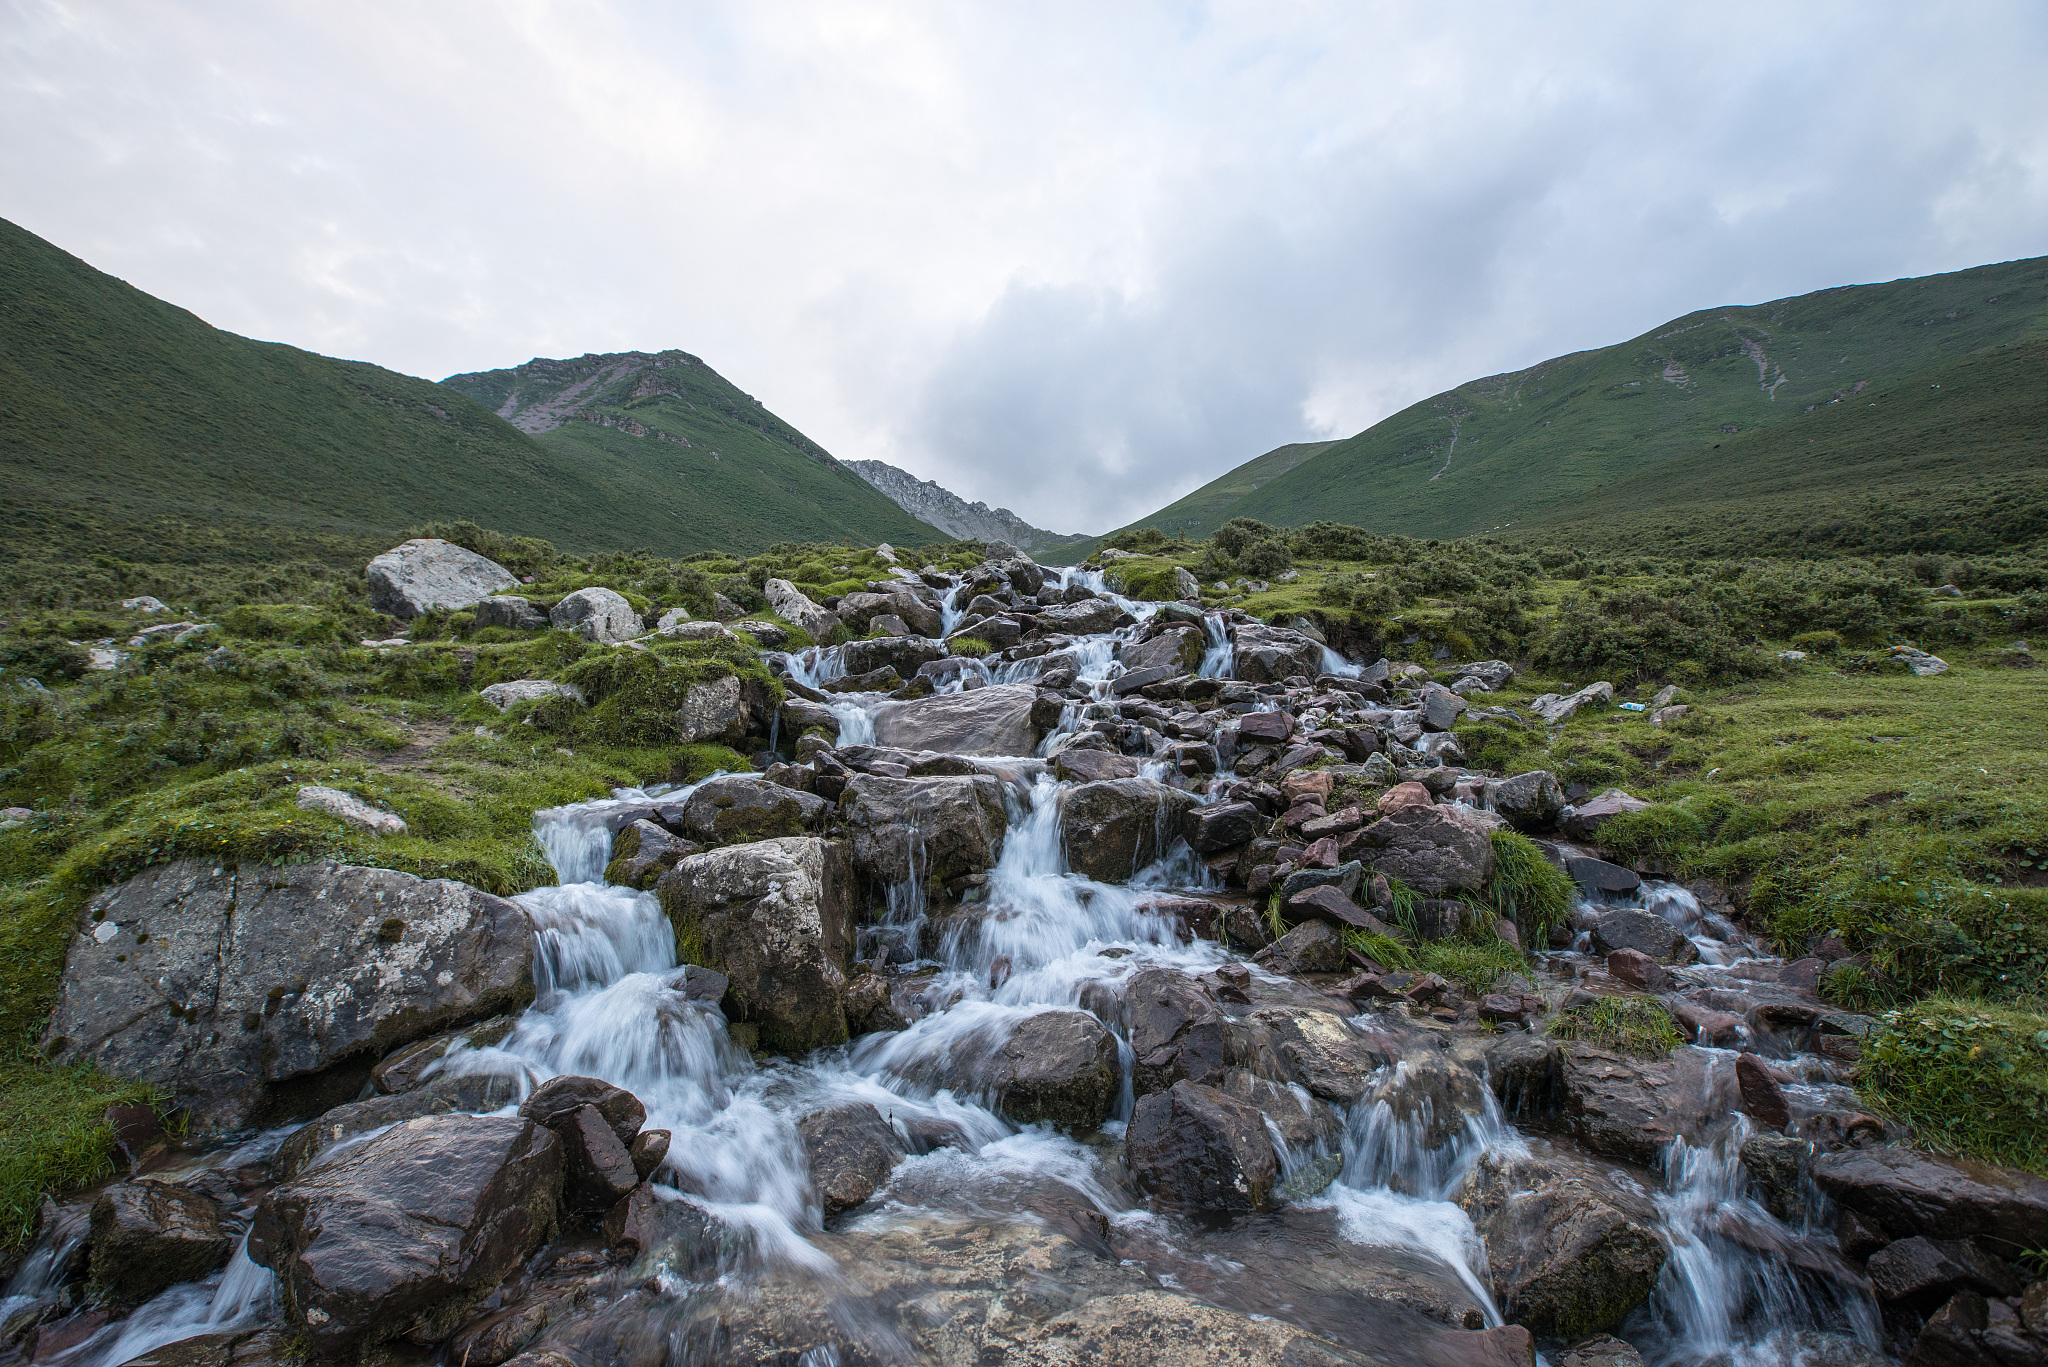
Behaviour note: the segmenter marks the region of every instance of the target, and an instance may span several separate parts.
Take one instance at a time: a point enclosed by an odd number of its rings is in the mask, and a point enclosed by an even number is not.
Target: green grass
[[[1886,1014],[1865,1047],[1858,1088],[1885,1113],[1910,1123],[1922,1143],[2048,1174],[2048,1015],[1990,1007],[1981,1002],[1937,999]]]
[[[102,1115],[112,1106],[152,1102],[154,1098],[147,1085],[109,1079],[87,1068],[54,1069],[34,1064],[0,1063],[0,1255],[20,1251],[34,1231],[40,1202],[45,1192],[80,1186],[110,1174],[113,1136]]]
[[[654,373],[678,378],[675,389],[637,401],[609,394],[597,417],[632,413],[691,442],[689,446],[578,421],[535,439],[457,389],[490,395],[485,376],[463,376],[453,388],[354,362],[234,336],[95,269],[11,223],[0,223],[0,524],[31,535],[82,520],[127,532],[93,548],[148,560],[178,540],[136,541],[134,532],[174,533],[176,524],[293,527],[313,536],[385,540],[422,520],[468,520],[586,550],[632,541],[675,555],[719,545],[753,550],[794,536],[918,545],[945,538],[912,518],[696,359]]]
[[[1470,996],[1479,996],[1491,991],[1503,975],[1525,972],[1527,964],[1522,953],[1502,939],[1489,938],[1482,940],[1454,939],[1420,943],[1416,949],[1417,966],[1457,984]]]
[[[1495,856],[1495,872],[1484,893],[1496,915],[1513,919],[1527,943],[1541,946],[1550,929],[1568,919],[1577,898],[1572,878],[1549,862],[1532,839],[1512,831],[1496,831],[1490,837]]]
[[[1561,1039],[1579,1041],[1634,1057],[1660,1058],[1686,1042],[1662,1004],[1655,999],[1639,997],[1608,997],[1599,1001],[1566,1008],[1553,1019],[1547,1032]]]

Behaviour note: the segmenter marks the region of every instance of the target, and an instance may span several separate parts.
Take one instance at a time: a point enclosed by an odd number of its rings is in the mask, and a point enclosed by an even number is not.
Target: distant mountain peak
[[[1084,534],[1061,534],[1034,527],[1007,508],[991,508],[983,502],[969,502],[935,482],[925,480],[883,461],[863,460],[843,463],[909,514],[962,540],[1007,541],[1030,553],[1063,549],[1091,539]]]

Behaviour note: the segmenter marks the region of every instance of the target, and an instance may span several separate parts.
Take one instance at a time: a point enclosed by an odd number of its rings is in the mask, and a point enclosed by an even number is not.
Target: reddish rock
[[[1433,800],[1427,788],[1418,782],[1409,781],[1396,784],[1380,796],[1376,809],[1377,814],[1383,817],[1404,807],[1433,805]]]
[[[1744,1053],[1737,1059],[1736,1070],[1742,1109],[1757,1121],[1774,1129],[1782,1129],[1791,1121],[1789,1106],[1779,1084],[1762,1060],[1752,1053]]]
[[[1293,735],[1294,719],[1288,712],[1277,711],[1249,713],[1239,719],[1238,728],[1240,737],[1248,740],[1278,745],[1285,742]]]
[[[1639,950],[1624,948],[1612,951],[1607,955],[1606,965],[1611,976],[1640,990],[1648,992],[1662,991],[1669,983],[1669,976],[1655,960]]]

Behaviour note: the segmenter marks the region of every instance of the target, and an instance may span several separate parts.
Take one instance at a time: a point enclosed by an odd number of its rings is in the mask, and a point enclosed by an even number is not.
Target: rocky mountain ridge
[[[1081,534],[1065,535],[1032,526],[1007,508],[991,508],[983,502],[969,502],[934,481],[921,480],[906,471],[880,460],[845,461],[846,466],[914,517],[964,540],[1008,542],[1034,554],[1075,546],[1091,539]]]

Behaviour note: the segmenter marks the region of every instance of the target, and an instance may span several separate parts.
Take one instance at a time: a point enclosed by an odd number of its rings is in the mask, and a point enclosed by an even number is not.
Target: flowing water
[[[447,1071],[516,1074],[524,1090],[560,1073],[601,1077],[633,1092],[673,1141],[659,1178],[729,1231],[720,1288],[771,1275],[836,1276],[795,1123],[806,1112],[844,1101],[870,1101],[900,1124],[948,1128],[965,1142],[906,1160],[861,1221],[865,1227],[932,1213],[1002,1219],[1004,1201],[1050,1190],[1097,1213],[1123,1256],[1159,1281],[1252,1313],[1324,1316],[1311,1330],[1369,1332],[1305,1291],[1310,1271],[1351,1260],[1385,1259],[1443,1287],[1444,1300],[1468,1304],[1467,1327],[1500,1323],[1483,1245],[1451,1194],[1483,1154],[1527,1145],[1482,1086],[1480,1109],[1432,1146],[1428,1108],[1405,1116],[1395,1104],[1410,1081],[1407,1062],[1390,1065],[1342,1119],[1341,1134],[1277,1147],[1290,1174],[1326,1155],[1342,1165],[1333,1182],[1261,1224],[1221,1231],[1147,1213],[1116,1170],[1114,1145],[1131,1113],[1130,1048],[1124,1044],[1122,1098],[1099,1143],[1004,1121],[982,1096],[946,1087],[950,1061],[985,1051],[1031,1014],[1072,1008],[1150,967],[1203,975],[1236,958],[1215,942],[1188,939],[1144,905],[1157,891],[1204,892],[1218,885],[1184,845],[1122,886],[1096,883],[1069,870],[1057,818],[1062,784],[1045,774],[1008,785],[1009,829],[983,901],[933,922],[916,870],[879,911],[905,968],[922,974],[926,1013],[901,1032],[873,1034],[802,1060],[757,1061],[733,1043],[718,1009],[687,997],[670,926],[653,895],[603,882],[615,812],[655,796],[681,802],[687,791],[638,791],[536,814],[535,833],[559,880],[518,897],[535,925],[537,998],[497,1046],[449,1053]],[[1626,1329],[1654,1364],[1813,1364],[1881,1359],[1875,1311],[1852,1279],[1808,1274],[1793,1255],[1824,1241],[1817,1203],[1808,1229],[1779,1222],[1746,1194],[1736,1152],[1747,1122],[1732,1115],[1697,1146],[1675,1142],[1651,1183],[1671,1258],[1655,1296]],[[223,1273],[167,1293],[58,1360],[114,1366],[160,1344],[274,1314],[271,1278],[239,1252]],[[1653,884],[1636,900],[1696,937],[1705,983],[1763,957],[1682,890]],[[83,1231],[76,1217],[53,1226],[9,1286],[0,1313],[47,1294]],[[1128,627],[1071,646],[1076,676],[1099,702],[1069,707],[1063,731],[1104,710]],[[832,704],[846,744],[872,741],[876,695],[836,694]],[[791,675],[812,688],[844,675],[835,649],[792,656]],[[1208,616],[1203,677],[1229,677],[1230,650],[1220,615]],[[963,669],[946,688],[1024,677],[1028,660]],[[1585,971],[1577,954],[1546,956],[1552,980]],[[1100,577],[1070,570],[1060,580],[1101,591]],[[960,620],[953,590],[943,600],[948,630]],[[1269,1280],[1227,1272],[1257,1262]],[[1334,657],[1329,672],[1357,674],[1357,666]],[[1142,621],[1152,606],[1123,602]]]

